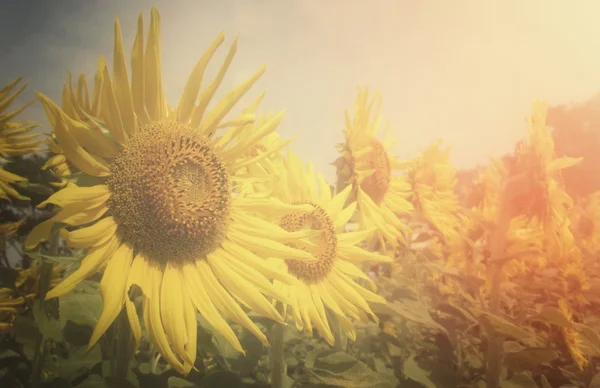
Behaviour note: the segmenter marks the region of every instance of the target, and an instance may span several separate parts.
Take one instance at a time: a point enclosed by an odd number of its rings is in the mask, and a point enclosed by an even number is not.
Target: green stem
[[[269,341],[271,346],[269,350],[270,368],[271,384],[272,388],[282,388],[287,371],[287,366],[284,357],[284,339],[285,325],[274,322],[269,334]]]
[[[490,246],[490,258],[488,264],[488,279],[490,286],[490,300],[489,309],[492,314],[499,315],[501,311],[501,300],[502,294],[501,290],[502,272],[505,261],[503,260],[507,242],[507,235],[510,225],[510,210],[508,202],[510,185],[506,185],[504,191],[501,196],[498,217],[498,222],[494,231],[491,237]],[[502,369],[503,349],[504,337],[497,333],[493,332],[488,334],[488,345],[486,357],[487,361],[487,371],[486,376],[487,388],[499,388],[500,378]]]
[[[110,375],[113,377],[117,377],[126,379],[128,374],[130,364],[135,354],[135,341],[127,317],[126,311],[123,309],[112,327],[112,332],[110,344],[110,353],[112,356],[110,359]]]
[[[54,299],[49,301],[45,300],[46,295],[50,288],[52,279],[53,265],[51,262],[46,262],[43,256],[40,260],[42,266],[39,281],[39,307],[42,313],[46,314],[51,319],[55,319],[58,306],[58,300]],[[36,346],[31,378],[31,388],[38,388],[41,383],[41,374],[48,351],[47,341],[41,333],[36,341]],[[49,236],[49,243],[48,256],[58,256],[59,230],[59,225],[55,224]]]
[[[339,321],[335,315],[331,311],[327,310],[326,313],[328,317],[328,321],[334,338],[334,345],[335,349],[343,351],[347,350],[347,337],[343,332],[339,324]]]

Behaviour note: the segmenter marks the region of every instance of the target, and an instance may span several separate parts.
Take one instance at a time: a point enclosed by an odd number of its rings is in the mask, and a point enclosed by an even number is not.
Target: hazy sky
[[[399,141],[398,154],[402,157],[412,156],[439,137],[452,147],[452,159],[458,167],[469,167],[510,150],[525,131],[524,117],[530,112],[532,99],[543,98],[554,104],[585,100],[600,90],[600,25],[597,21],[600,5],[596,0],[571,2],[562,0],[447,1],[271,0],[177,1],[24,0],[17,2],[3,2],[0,10],[0,84],[20,75],[27,77],[31,86],[22,100],[32,97],[34,89],[58,99],[68,70],[93,76],[99,53],[112,60],[114,18],[120,17],[126,49],[131,50],[138,13],[143,10],[147,27],[150,7],[155,4],[161,13],[162,25],[163,76],[170,104],[176,104],[187,77],[198,58],[222,29],[226,31],[227,39],[212,66],[211,75],[218,68],[233,38],[240,33],[238,52],[223,86],[228,88],[250,75],[264,62],[270,66],[246,101],[268,88],[261,112],[288,108],[279,132],[285,137],[298,136],[293,148],[305,159],[310,159],[331,180],[335,171],[329,164],[337,157],[334,145],[342,139],[345,109],[353,106],[358,84],[380,90],[383,97],[383,111]],[[41,109],[38,104],[27,115],[46,123]]]

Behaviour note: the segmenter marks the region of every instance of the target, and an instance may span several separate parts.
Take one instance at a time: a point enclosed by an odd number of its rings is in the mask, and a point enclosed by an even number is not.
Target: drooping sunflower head
[[[358,96],[355,105],[353,118],[346,114],[345,142],[337,146],[341,155],[334,163],[337,169],[337,192],[350,187],[350,200],[356,200],[358,209],[358,222],[363,229],[377,228],[376,240],[383,250],[387,244],[395,248],[399,243],[406,243],[405,235],[408,231],[408,226],[399,220],[397,216],[408,215],[412,210],[412,205],[407,199],[411,187],[398,172],[405,165],[389,154],[395,140],[388,134],[382,142],[378,137],[381,121],[379,114],[381,103],[379,95],[370,100],[367,90],[359,89]]]
[[[0,89],[0,163],[5,162],[7,157],[14,156],[22,156],[39,150],[39,145],[43,142],[38,140],[39,134],[31,134],[30,132],[39,125],[38,124],[27,122],[16,122],[12,120],[22,113],[33,101],[33,100],[11,111],[8,111],[17,97],[21,94],[27,85],[26,83],[22,84],[18,89],[14,90],[23,78],[19,77]],[[25,178],[17,175],[0,168],[0,199],[10,200],[10,197],[21,200],[28,200],[29,198],[20,194],[14,186],[21,187],[25,187],[29,181]]]
[[[457,215],[459,208],[458,198],[454,191],[456,183],[456,168],[449,162],[449,149],[440,150],[441,141],[436,141],[412,161],[407,173],[407,177],[412,189],[411,201],[418,214],[440,232],[445,239],[452,240],[458,238],[459,219]]]
[[[287,285],[276,281],[275,285],[284,294],[297,301],[297,306],[292,306],[293,317],[299,330],[303,329],[311,333],[314,326],[328,343],[333,344],[334,338],[329,323],[327,311],[331,313],[338,321],[345,334],[353,341],[357,336],[351,318],[367,321],[369,316],[377,322],[377,318],[370,308],[369,303],[385,303],[384,299],[359,284],[357,280],[361,279],[374,287],[372,282],[362,271],[360,267],[364,262],[391,262],[390,258],[369,252],[357,246],[374,231],[346,232],[344,227],[356,210],[356,202],[346,205],[352,187],[347,187],[333,197],[330,186],[320,174],[316,174],[311,163],[306,170],[304,163],[290,150],[284,159],[284,174],[285,186],[276,194],[283,202],[309,204],[312,208],[307,211],[289,213],[280,218],[280,226],[291,233],[304,234],[303,240],[293,243],[296,247],[309,252],[318,260],[314,262],[301,262],[290,258],[274,259],[270,261],[274,267],[286,271],[300,281],[295,284]]]
[[[104,269],[100,289],[103,300],[103,310],[90,341],[93,347],[124,307],[137,342],[142,334],[135,302],[128,297],[133,284],[142,290],[144,323],[153,343],[167,361],[184,375],[192,369],[196,355],[196,310],[239,351],[244,350],[225,318],[246,328],[267,345],[266,338],[237,302],[277,322],[283,319],[266,296],[291,304],[289,298],[279,296],[269,280],[276,279],[286,284],[295,280],[287,274],[273,270],[265,264],[265,258],[286,256],[298,260],[315,261],[310,253],[284,245],[300,238],[273,224],[283,212],[310,210],[310,206],[285,204],[274,199],[234,195],[231,186],[244,179],[254,179],[252,166],[279,151],[284,144],[266,144],[266,151],[253,156],[246,153],[277,128],[284,113],[277,114],[254,129],[254,116],[258,101],[243,110],[240,115],[225,121],[229,113],[265,70],[264,66],[217,102],[209,106],[231,63],[238,45],[235,40],[215,78],[201,91],[205,68],[225,37],[221,33],[193,68],[178,105],[170,107],[165,100],[160,59],[160,18],[157,10],[152,8],[149,35],[145,41],[141,14],[131,57],[131,73],[127,71],[119,21],[116,22],[113,72],[112,76],[104,60],[100,58],[92,103],[85,96],[86,86],[78,87],[80,98],[66,92],[62,108],[44,95],[39,96],[66,163],[79,171],[79,179],[61,189],[39,206],[53,203],[61,209],[54,217],[38,225],[26,239],[25,246],[31,250],[47,238],[55,224],[67,225],[60,233],[71,247],[88,249],[78,269],[48,293],[48,299],[67,294],[82,280]],[[240,140],[238,134],[254,130],[253,135]],[[255,217],[254,213],[263,213],[267,219]]]

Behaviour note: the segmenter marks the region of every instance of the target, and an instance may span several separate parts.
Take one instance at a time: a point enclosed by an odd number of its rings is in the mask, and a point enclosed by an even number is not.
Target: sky
[[[458,168],[469,168],[509,151],[526,132],[525,117],[530,113],[532,100],[543,99],[554,105],[586,100],[600,91],[600,23],[596,23],[600,5],[596,0],[513,0],[491,1],[465,0],[382,0],[371,2],[359,0],[180,0],[176,1],[25,0],[3,3],[0,9],[0,85],[23,75],[30,85],[19,101],[32,98],[34,89],[58,100],[69,70],[76,77],[83,72],[92,80],[100,53],[112,62],[114,19],[118,17],[122,27],[127,56],[132,48],[138,14],[143,11],[147,27],[152,4],[158,7],[162,22],[163,77],[169,102],[175,106],[192,67],[221,30],[226,32],[226,41],[214,59],[208,75],[215,74],[235,36],[239,34],[238,51],[220,91],[221,95],[266,63],[269,69],[238,107],[254,99],[264,88],[268,91],[258,112],[267,113],[287,109],[279,131],[283,137],[296,137],[291,148],[333,182],[335,171],[331,164],[337,157],[335,145],[343,140],[344,111],[353,107],[358,85],[380,91],[383,99],[382,112],[398,142],[396,153],[401,158],[413,157],[439,137],[451,148],[451,160]],[[23,117],[38,120],[48,128],[40,104],[35,104]]]

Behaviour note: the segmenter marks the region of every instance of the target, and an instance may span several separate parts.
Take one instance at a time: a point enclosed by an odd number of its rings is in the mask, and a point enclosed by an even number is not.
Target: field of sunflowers
[[[600,387],[600,271],[596,258],[600,251],[600,191],[575,202],[564,189],[562,171],[580,164],[583,158],[557,156],[544,102],[536,102],[515,152],[478,169],[473,181],[458,188],[456,168],[449,162],[449,151],[437,140],[412,160],[400,160],[393,155],[395,140],[385,123],[381,96],[361,87],[345,118],[344,143],[331,146],[337,181],[327,182],[308,160],[302,160],[276,131],[285,114],[257,115],[263,95],[251,89],[267,68],[263,67],[219,100],[213,98],[232,63],[238,45],[235,39],[214,79],[204,79],[205,69],[226,37],[221,33],[195,64],[176,107],[167,104],[162,79],[159,12],[153,7],[147,32],[140,13],[134,45],[127,56],[117,19],[112,67],[101,57],[92,83],[83,75],[65,84],[60,102],[39,93],[29,104],[14,108],[14,100],[27,87],[20,78],[0,89],[0,177],[2,252],[0,267],[0,387],[274,387],[320,387],[535,388]],[[42,104],[52,133],[40,134],[26,118],[29,105]],[[15,158],[27,165],[27,177],[8,171]],[[256,92],[252,105],[238,107],[241,97]],[[38,153],[46,142],[46,157]]]

